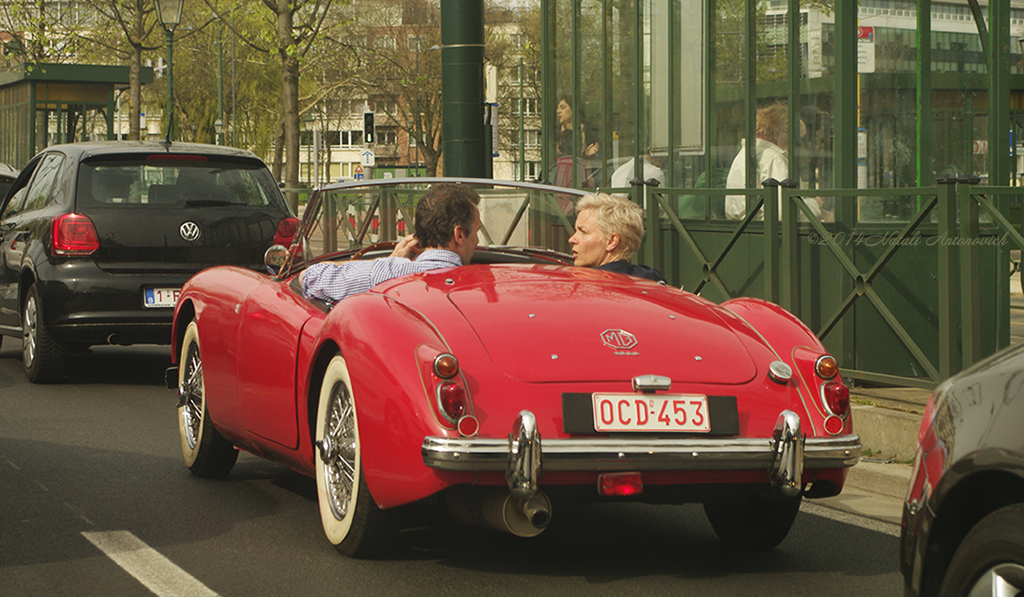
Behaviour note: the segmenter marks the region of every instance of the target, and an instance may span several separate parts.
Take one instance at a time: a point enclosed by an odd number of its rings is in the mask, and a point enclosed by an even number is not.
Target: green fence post
[[[937,243],[937,252],[938,338],[939,346],[938,367],[940,375],[943,379],[948,378],[959,370],[958,335],[958,283],[956,263],[956,250],[952,243]],[[937,227],[938,238],[955,238],[956,228],[957,187],[955,178],[938,179]]]
[[[978,204],[973,200],[974,186],[978,181],[977,177],[959,180],[956,188],[959,217],[958,235],[956,239],[959,246],[959,264],[960,314],[963,355],[962,367],[965,369],[980,360],[980,282],[978,250],[974,243],[979,236],[978,215]]]
[[[764,213],[764,298],[769,301],[777,303],[780,299],[778,267],[780,256],[778,239],[779,235],[779,198],[781,189],[780,182],[774,179],[770,179],[763,182],[768,192],[765,200]]]

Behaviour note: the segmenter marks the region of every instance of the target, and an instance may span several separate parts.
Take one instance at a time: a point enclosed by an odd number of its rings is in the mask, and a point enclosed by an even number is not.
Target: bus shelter
[[[41,149],[54,144],[78,141],[115,138],[114,117],[116,105],[116,94],[129,86],[129,66],[23,63],[0,73],[0,162],[19,168]],[[153,82],[153,68],[142,68],[141,84]]]

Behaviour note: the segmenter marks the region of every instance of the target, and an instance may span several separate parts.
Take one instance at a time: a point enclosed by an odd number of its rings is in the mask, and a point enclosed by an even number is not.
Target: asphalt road
[[[353,561],[337,554],[322,536],[316,507],[314,482],[279,465],[244,454],[226,481],[204,481],[192,477],[181,463],[172,393],[161,386],[168,351],[162,347],[101,348],[76,360],[65,384],[36,387],[25,380],[18,350],[5,337],[0,356],[0,595],[21,595],[350,595],[395,597],[405,595],[709,595],[903,595],[897,562],[899,526],[813,505],[804,508],[785,542],[769,553],[731,551],[716,538],[699,505],[665,506],[606,504],[573,509],[554,506],[552,525],[539,538],[521,539],[484,529],[447,526],[427,512],[410,512],[398,554],[386,561]]]

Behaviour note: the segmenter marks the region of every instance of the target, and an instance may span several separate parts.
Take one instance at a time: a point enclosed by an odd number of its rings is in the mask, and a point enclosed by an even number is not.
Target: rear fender
[[[756,333],[782,360],[793,368],[793,381],[799,390],[804,406],[804,418],[811,425],[805,425],[804,430],[814,435],[825,435],[824,422],[828,414],[822,401],[822,386],[829,381],[843,382],[839,374],[830,380],[823,379],[815,373],[815,363],[819,357],[829,353],[819,339],[803,322],[781,307],[765,300],[745,297],[723,302],[722,306],[732,312]],[[841,433],[846,434],[852,433],[852,416],[846,415]]]
[[[370,492],[379,507],[390,508],[414,501],[433,494],[447,486],[434,472],[423,464],[421,450],[424,437],[458,435],[437,423],[418,365],[417,350],[424,345],[442,353],[451,350],[438,331],[420,314],[388,297],[374,293],[363,293],[346,299],[331,311],[319,333],[307,395],[311,438],[315,438],[315,415],[326,364],[340,351],[348,367],[358,419],[363,473]]]

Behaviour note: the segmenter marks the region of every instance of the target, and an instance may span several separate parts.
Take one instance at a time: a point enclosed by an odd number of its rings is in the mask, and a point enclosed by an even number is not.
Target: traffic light
[[[363,122],[364,142],[368,145],[374,144],[374,112],[364,112],[363,117]]]

